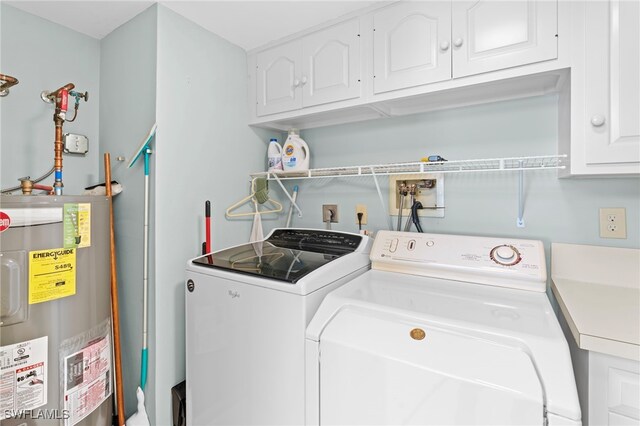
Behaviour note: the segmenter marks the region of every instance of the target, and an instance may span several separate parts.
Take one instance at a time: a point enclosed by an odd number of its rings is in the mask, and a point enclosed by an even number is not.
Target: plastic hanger
[[[230,206],[226,211],[226,217],[240,217],[253,216],[257,214],[277,213],[283,210],[283,206],[278,202],[268,197],[265,202],[270,202],[274,208],[267,210],[258,211],[258,202],[256,198],[255,183],[257,178],[253,178],[251,186],[251,194]],[[244,205],[249,201],[253,201],[255,210],[250,212],[236,213],[232,213],[232,211]]]
[[[232,262],[231,267],[232,269],[248,271],[260,272],[260,264],[262,264],[262,259],[267,257],[270,264],[283,257],[284,257],[284,253],[277,252],[275,253],[263,254],[262,256],[254,255],[241,259]],[[258,260],[252,264],[251,260]]]

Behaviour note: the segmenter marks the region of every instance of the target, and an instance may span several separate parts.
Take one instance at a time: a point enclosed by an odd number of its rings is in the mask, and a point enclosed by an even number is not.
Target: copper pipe
[[[33,189],[36,190],[40,190],[48,192],[50,194],[54,193],[53,192],[53,187],[45,185],[35,184],[33,184]]]
[[[0,75],[0,81],[4,82],[0,85],[0,96],[4,96],[8,95],[9,91],[8,89],[13,86],[18,84],[20,82],[15,78],[7,75],[1,74]]]
[[[52,101],[57,102],[56,100],[59,94],[59,92],[65,89],[68,91],[72,90],[76,86],[72,83],[68,83],[68,84],[59,88],[54,91],[49,93],[47,97],[52,100]],[[58,107],[58,105],[55,106]]]
[[[105,152],[104,157],[106,195],[109,199],[110,211],[110,265],[111,277],[110,281],[111,287],[111,305],[113,322],[112,327],[113,331],[114,351],[116,398],[118,426],[125,426],[124,403],[122,373],[119,309],[117,287],[117,271],[113,204],[111,181],[111,175],[110,154]]]
[[[54,189],[55,195],[62,195],[64,185],[62,181],[62,172],[63,134],[63,124],[65,120],[66,112],[62,110],[62,98],[60,94],[63,90],[70,91],[76,86],[70,82],[67,85],[63,86],[46,96],[56,103],[55,112],[54,110],[53,120],[55,124],[54,159],[55,176]]]

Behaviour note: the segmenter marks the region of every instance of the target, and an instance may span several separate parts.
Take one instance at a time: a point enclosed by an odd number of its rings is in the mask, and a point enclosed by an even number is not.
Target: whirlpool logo
[[[239,298],[240,298],[240,293],[236,291],[230,290],[228,290],[228,294],[232,299]]]

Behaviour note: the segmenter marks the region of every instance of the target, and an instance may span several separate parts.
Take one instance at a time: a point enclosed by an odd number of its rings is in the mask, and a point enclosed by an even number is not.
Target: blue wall
[[[171,412],[170,388],[184,379],[184,269],[186,260],[200,254],[200,242],[204,240],[203,215],[205,199],[212,201],[213,245],[215,249],[246,241],[250,230],[250,221],[227,222],[223,219],[226,207],[246,194],[249,173],[262,167],[265,142],[273,135],[265,131],[254,131],[246,125],[248,115],[247,102],[246,55],[244,51],[162,6],[154,6],[110,34],[102,43],[101,85],[104,95],[101,104],[101,123],[108,124],[116,113],[125,117],[119,126],[103,127],[101,150],[111,152],[115,178],[125,185],[126,191],[115,199],[121,294],[125,295],[121,310],[127,329],[123,334],[123,353],[127,414],[135,410],[134,394],[139,375],[141,323],[143,183],[142,164],[127,169],[126,164],[153,122],[158,122],[157,135],[152,145],[151,168],[151,234],[149,337],[149,379],[146,391],[146,407],[153,424],[169,424]],[[129,70],[129,80],[121,82],[119,91],[109,91],[117,85],[123,69]],[[120,154],[128,160],[120,163],[114,160]]]
[[[114,198],[114,223],[117,249],[118,283],[119,304],[121,317],[121,335],[125,413],[129,415],[136,411],[137,406],[135,392],[140,380],[140,358],[142,342],[143,223],[144,187],[143,165],[141,160],[131,168],[126,167],[156,119],[156,71],[157,7],[151,7],[117,29],[101,40],[100,97],[100,164],[101,174],[104,167],[103,154],[109,151],[111,158],[112,177],[124,186],[125,190]],[[155,382],[151,380],[145,390],[147,410],[152,413],[155,406]],[[116,157],[124,157],[127,161],[118,161]],[[151,161],[153,169],[154,158],[152,154]],[[153,218],[153,202],[150,206]],[[153,244],[151,250],[153,260]]]
[[[158,6],[157,110],[158,132],[155,156],[155,229],[156,247],[154,288],[155,308],[150,314],[154,316],[155,332],[152,337],[155,365],[153,372],[156,385],[155,424],[165,425],[170,423],[171,405],[170,388],[185,378],[184,291],[184,270],[187,259],[200,255],[201,243],[204,239],[204,202],[209,199],[212,204],[212,219],[213,249],[248,241],[251,221],[227,222],[224,218],[225,209],[248,193],[249,172],[262,169],[270,133],[263,131],[255,131],[247,126],[248,112],[247,98],[246,55],[244,50],[209,32],[164,7]]]
[[[424,232],[505,236],[544,240],[548,253],[550,241],[628,247],[640,247],[640,180],[636,178],[582,178],[558,179],[555,170],[526,172],[525,177],[525,228],[516,228],[518,179],[515,172],[445,174],[445,218],[422,218]],[[556,154],[557,150],[557,97],[552,95],[482,105],[302,131],[301,135],[310,146],[312,167],[324,167],[409,161],[418,161],[422,156],[438,154],[450,160]],[[367,204],[369,217],[368,229],[374,230],[387,228],[386,213],[381,210],[372,178],[359,177],[301,182],[298,196],[304,212],[303,218],[293,218],[296,226],[321,227],[321,207],[322,203],[338,204],[341,221],[332,228],[355,232],[355,204]],[[624,240],[603,239],[599,237],[598,211],[599,207],[625,207],[627,211],[628,238]],[[387,196],[387,178],[381,178],[385,200]]]
[[[0,139],[0,184],[2,188],[13,187],[19,184],[18,178],[26,176],[37,178],[51,169],[54,159],[54,135],[55,129],[53,121],[54,106],[43,102],[39,94],[45,90],[52,91],[70,82],[75,84],[78,91],[88,91],[90,95],[89,102],[81,101],[77,120],[72,123],[65,123],[63,129],[65,133],[79,133],[89,137],[89,153],[85,156],[63,155],[63,179],[65,195],[77,195],[82,193],[84,187],[98,183],[103,177],[98,175],[99,89],[100,47],[99,41],[1,3],[0,72],[18,78],[19,84],[11,88],[8,96],[0,99],[2,105]],[[70,98],[68,119],[73,116],[73,102]],[[41,183],[51,186],[54,180],[53,175]]]

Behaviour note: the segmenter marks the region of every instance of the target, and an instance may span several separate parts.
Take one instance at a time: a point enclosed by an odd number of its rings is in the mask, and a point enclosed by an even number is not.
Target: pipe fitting
[[[19,83],[18,79],[15,78],[7,75],[0,74],[0,80],[2,83],[0,86],[0,97],[4,97],[8,95],[9,93],[9,88]]]
[[[33,183],[28,177],[26,178],[21,178],[20,181],[20,185],[22,192],[23,195],[31,195],[33,190]]]

